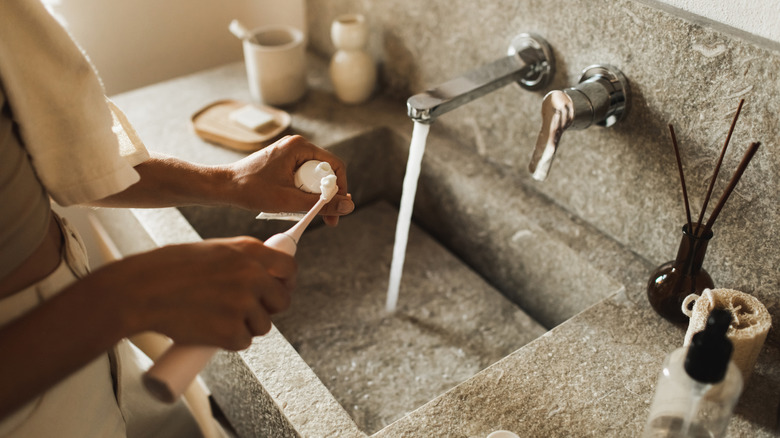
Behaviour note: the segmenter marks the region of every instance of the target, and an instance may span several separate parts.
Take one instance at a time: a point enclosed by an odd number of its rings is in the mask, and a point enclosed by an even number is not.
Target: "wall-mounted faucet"
[[[552,91],[545,96],[542,105],[542,125],[529,166],[529,170],[535,180],[542,181],[546,179],[562,135],[566,129],[585,129],[594,124],[606,127],[610,127],[625,117],[630,101],[630,91],[628,82],[620,70],[611,66],[593,65],[584,70],[577,85],[572,88]]]
[[[554,74],[554,58],[549,44],[542,38],[534,34],[521,34],[513,39],[508,50],[508,56],[476,69],[427,91],[410,97],[407,101],[408,116],[416,122],[430,124],[437,117],[510,83],[515,82],[525,89],[536,90],[548,85]]]

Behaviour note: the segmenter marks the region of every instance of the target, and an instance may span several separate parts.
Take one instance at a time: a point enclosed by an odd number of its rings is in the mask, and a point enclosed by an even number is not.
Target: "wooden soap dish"
[[[289,127],[291,122],[291,117],[289,113],[272,107],[229,99],[215,102],[196,112],[191,118],[191,123],[197,135],[205,140],[240,151],[254,151],[262,148]],[[252,130],[243,126],[229,117],[230,113],[247,105],[251,105],[273,116],[273,121],[264,126],[257,131]]]

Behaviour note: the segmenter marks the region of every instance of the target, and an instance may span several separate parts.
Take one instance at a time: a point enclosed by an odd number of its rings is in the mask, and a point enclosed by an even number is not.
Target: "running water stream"
[[[409,154],[404,180],[397,224],[387,295],[386,308],[387,312],[394,312],[397,305],[400,286],[413,208],[420,171],[430,125],[421,123],[415,122],[410,145]]]

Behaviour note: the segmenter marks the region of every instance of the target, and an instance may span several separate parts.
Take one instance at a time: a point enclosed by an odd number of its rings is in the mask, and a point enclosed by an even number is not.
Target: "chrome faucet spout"
[[[515,82],[525,88],[534,90],[547,86],[554,73],[554,60],[551,49],[545,40],[534,34],[521,34],[514,39],[508,50],[508,56],[485,65],[419,94],[410,97],[407,101],[408,116],[414,121],[422,123],[432,123],[437,117],[461,106],[510,83]]]

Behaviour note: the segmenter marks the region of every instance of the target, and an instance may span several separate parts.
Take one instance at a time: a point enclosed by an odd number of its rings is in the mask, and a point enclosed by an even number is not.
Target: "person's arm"
[[[4,389],[0,402],[0,419],[98,356],[122,338],[148,330],[165,334],[178,343],[212,345],[235,350],[248,347],[253,336],[265,334],[271,327],[269,315],[287,308],[297,265],[292,257],[266,247],[258,240],[247,236],[164,247],[112,263],[68,287],[56,296],[22,317],[0,328],[0,388]],[[344,164],[334,156],[294,135],[232,164],[223,166],[201,166],[173,158],[156,157],[136,166],[142,180],[126,190],[95,203],[102,206],[151,207],[186,205],[231,205],[259,211],[297,211],[309,209],[319,197],[294,188],[293,173],[304,162],[313,159],[330,162],[338,178],[339,194],[326,208],[331,223],[354,207],[348,194]],[[340,202],[346,208],[339,211]]]
[[[29,313],[0,328],[0,385],[3,395],[0,399],[0,420],[105,351],[121,339],[140,332],[151,330],[167,335],[178,343],[211,345],[234,350],[248,347],[253,336],[266,334],[271,328],[270,315],[288,308],[297,267],[293,258],[265,247],[260,241],[248,236],[229,239],[214,239],[192,244],[168,246],[110,264],[70,286]]]
[[[238,161],[227,165],[211,166],[193,164],[173,157],[155,156],[135,167],[141,176],[141,180],[124,191],[91,204],[112,207],[154,207],[192,205],[230,205],[254,211],[306,211],[317,201],[318,195],[304,193],[294,187],[294,172],[303,163],[310,160],[328,161],[337,175],[338,194],[321,212],[330,224],[336,224],[338,216],[350,213],[355,208],[347,191],[346,167],[336,156],[310,143],[300,136],[288,136],[273,144]]]

